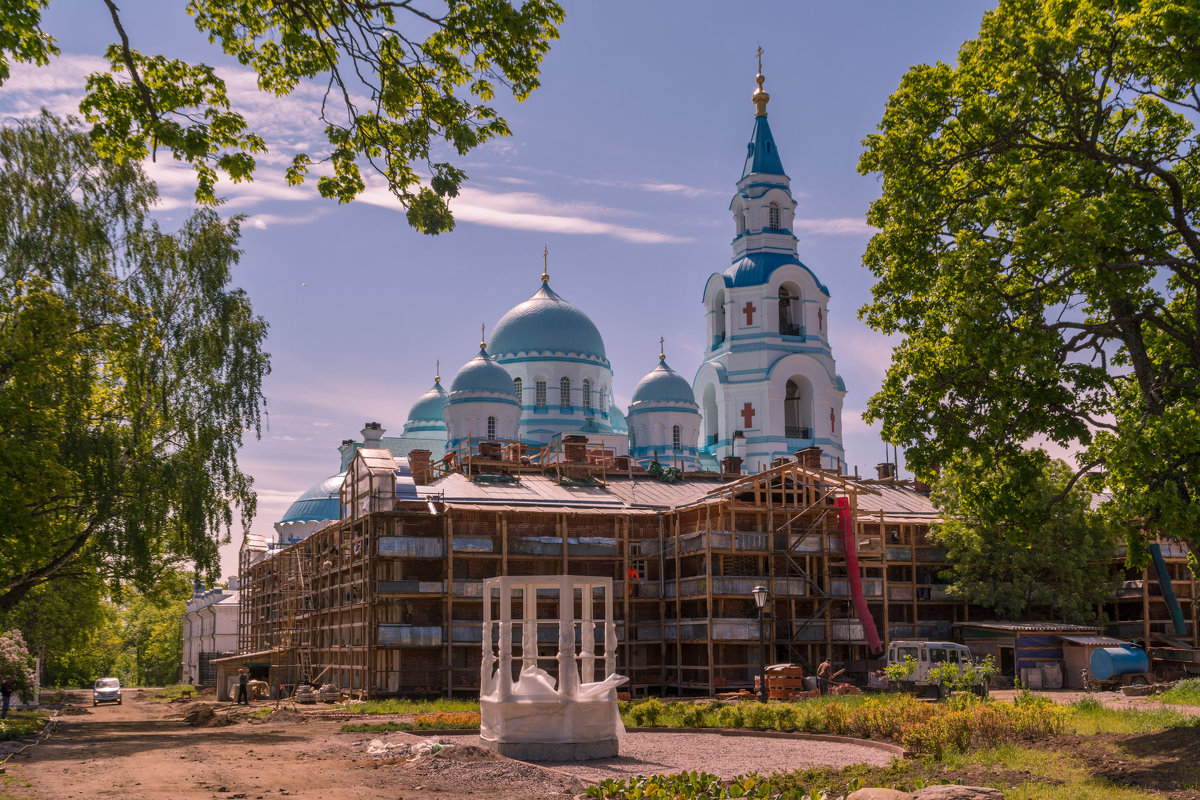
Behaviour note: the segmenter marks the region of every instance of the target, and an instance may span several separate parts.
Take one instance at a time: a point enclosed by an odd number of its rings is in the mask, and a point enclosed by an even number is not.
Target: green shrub
[[[1191,705],[1200,705],[1200,678],[1190,678],[1179,682],[1169,690],[1159,695],[1159,699],[1163,702],[1169,703]]]

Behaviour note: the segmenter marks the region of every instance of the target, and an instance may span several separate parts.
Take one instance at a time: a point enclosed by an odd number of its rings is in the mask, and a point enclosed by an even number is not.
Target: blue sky
[[[733,226],[728,209],[753,123],[754,49],[762,47],[771,126],[795,195],[800,257],[830,289],[830,339],[848,389],[843,420],[848,463],[869,474],[885,454],[876,429],[860,419],[868,398],[879,386],[890,357],[890,342],[858,322],[857,311],[869,298],[871,276],[860,264],[870,233],[863,216],[878,192],[878,179],[855,170],[863,138],[874,130],[902,74],[913,64],[952,61],[995,0],[847,0],[843,2],[567,2],[567,22],[543,65],[543,85],[526,103],[498,102],[514,136],[480,148],[462,162],[471,179],[455,206],[458,228],[435,238],[414,233],[387,192],[372,186],[365,198],[345,207],[319,198],[313,187],[288,188],[280,177],[288,152],[320,142],[314,109],[320,92],[308,87],[285,101],[258,95],[252,78],[206,43],[176,0],[127,0],[120,5],[132,44],[143,51],[217,64],[239,106],[273,148],[252,185],[221,185],[227,212],[248,215],[235,279],[269,323],[273,372],[266,384],[269,418],[262,440],[248,442],[241,457],[259,492],[258,532],[266,533],[299,492],[338,469],[337,445],[373,419],[397,435],[416,397],[429,387],[439,358],[445,383],[476,352],[480,330],[538,289],[543,245],[547,247],[554,290],[587,312],[601,330],[614,371],[617,402],[624,408],[637,381],[655,365],[661,335],[672,367],[690,378],[701,361],[705,333],[701,294],[707,276],[728,266]],[[0,94],[0,114],[19,117],[44,105],[63,114],[76,109],[83,81],[114,37],[104,4],[51,0],[45,23],[65,54],[47,68],[16,67]],[[190,206],[191,172],[160,160],[150,168],[165,196],[158,213],[168,228],[178,225]],[[223,572],[234,574],[239,530],[223,552]]]

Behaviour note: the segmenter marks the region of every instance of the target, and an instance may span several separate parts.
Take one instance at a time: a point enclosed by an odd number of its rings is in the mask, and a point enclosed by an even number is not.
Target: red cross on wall
[[[740,413],[742,414],[745,429],[751,429],[753,426],[753,419],[755,412],[751,403],[747,402]]]
[[[748,326],[753,324],[753,314],[757,309],[752,303],[748,301],[742,311],[746,316],[746,325]]]

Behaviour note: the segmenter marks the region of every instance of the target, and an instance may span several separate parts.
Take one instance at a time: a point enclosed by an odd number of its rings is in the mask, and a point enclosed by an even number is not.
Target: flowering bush
[[[0,635],[0,677],[9,676],[14,691],[23,702],[28,702],[33,699],[36,682],[33,658],[29,652],[21,633],[15,629]]]

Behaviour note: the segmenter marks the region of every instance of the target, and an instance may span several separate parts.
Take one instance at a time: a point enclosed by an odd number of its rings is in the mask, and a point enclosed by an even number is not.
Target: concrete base
[[[492,749],[502,755],[516,760],[540,762],[563,761],[583,761],[614,757],[618,755],[619,743],[616,737],[607,739],[582,742],[553,742],[499,741],[486,739],[480,736],[480,745]]]

